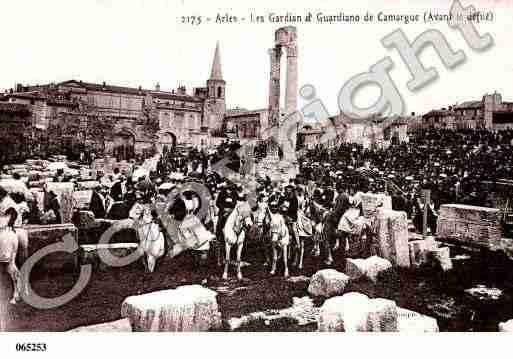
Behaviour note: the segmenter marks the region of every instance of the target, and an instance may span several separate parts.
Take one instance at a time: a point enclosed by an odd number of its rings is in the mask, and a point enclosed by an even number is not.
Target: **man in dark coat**
[[[119,180],[115,182],[113,186],[111,188],[110,195],[112,199],[116,202],[122,201],[126,192],[126,181],[124,177],[120,176]]]
[[[216,228],[216,252],[218,260],[218,265],[221,265],[221,258],[224,258],[224,255],[222,254],[222,250],[224,242],[224,237],[223,230],[226,223],[228,217],[235,207],[237,202],[238,196],[237,192],[233,190],[231,186],[227,186],[225,181],[221,186],[222,187],[216,201],[216,205],[219,210],[218,220]]]
[[[89,207],[89,209],[95,216],[95,218],[105,218],[106,212],[106,206],[105,197],[101,194],[100,190],[100,186],[96,186],[93,190]]]
[[[49,224],[61,224],[62,222],[61,212],[61,208],[58,197],[53,191],[49,191],[49,202],[46,208],[46,211],[53,211],[54,217],[46,223]]]

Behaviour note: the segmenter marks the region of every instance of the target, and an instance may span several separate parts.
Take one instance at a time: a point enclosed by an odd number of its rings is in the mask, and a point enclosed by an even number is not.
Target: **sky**
[[[40,84],[75,79],[85,81],[146,88],[153,88],[158,81],[162,89],[169,90],[184,84],[190,93],[193,87],[204,86],[209,75],[216,42],[220,42],[222,68],[227,87],[227,106],[253,109],[267,107],[269,86],[269,50],[273,45],[275,29],[291,24],[268,22],[269,13],[302,15],[306,13],[345,14],[385,13],[395,14],[422,14],[426,11],[448,13],[451,2],[447,0],[418,1],[388,0],[362,0],[352,3],[332,0],[302,1],[292,0],[278,1],[261,0],[257,1],[223,0],[214,1],[184,0],[19,0],[2,2],[0,16],[3,27],[0,88],[9,89],[17,83]],[[472,50],[458,31],[452,29],[444,22],[433,24],[372,23],[342,24],[296,24],[298,33],[298,67],[299,85],[310,84],[315,87],[317,95],[331,114],[339,113],[337,98],[344,83],[357,74],[368,71],[370,67],[388,55],[395,65],[390,74],[406,106],[406,112],[422,113],[468,100],[480,100],[483,94],[499,91],[506,101],[513,101],[513,69],[511,40],[513,1],[497,0],[462,1],[462,6],[475,5],[479,10],[490,11],[494,14],[493,22],[476,24],[479,34],[489,33],[494,40],[494,46],[480,53]],[[411,75],[398,53],[383,46],[379,40],[400,28],[410,40],[427,30],[436,29],[442,32],[453,49],[464,51],[467,61],[453,70],[446,69],[432,48],[425,48],[419,56],[426,67],[434,66],[440,75],[438,80],[414,93],[405,86]],[[215,18],[218,14],[249,18],[251,14],[265,17],[265,23],[205,23],[206,17]],[[359,92],[354,102],[359,106],[371,105],[379,95],[378,87],[369,87]],[[182,17],[202,16],[201,25],[182,24]]]

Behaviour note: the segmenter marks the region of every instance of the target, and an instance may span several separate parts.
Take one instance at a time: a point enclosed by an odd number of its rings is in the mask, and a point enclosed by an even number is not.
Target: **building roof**
[[[455,105],[455,109],[468,109],[481,108],[483,105],[482,101],[466,101],[456,106]]]
[[[432,110],[423,115],[422,117],[425,118],[436,116],[441,116],[450,114],[452,112],[449,110],[443,109],[439,109],[437,110]]]
[[[226,112],[225,117],[234,117],[243,116],[258,115],[269,110],[265,108],[263,109],[248,110],[243,108],[236,108],[234,109],[228,109]]]
[[[88,90],[92,91],[107,92],[120,93],[138,95],[144,95],[151,90],[148,90],[140,88],[136,88],[121,86],[111,85],[106,83],[98,84],[94,83],[86,82],[80,80],[78,81],[73,79],[71,80],[65,81],[58,84],[58,86],[64,86],[79,87]]]
[[[212,66],[210,79],[213,80],[221,80],[223,79],[221,67],[221,62],[219,44],[219,40],[216,45],[216,47],[213,61]]]
[[[172,92],[151,90],[146,89],[112,85],[108,84],[100,84],[71,79],[57,84],[37,86],[38,90],[18,92],[7,94],[8,97],[12,97],[32,99],[54,99],[55,97],[45,93],[44,90],[48,90],[57,86],[62,86],[79,88],[91,91],[105,92],[125,94],[144,96],[149,94],[153,97],[160,99],[184,101],[201,102],[204,100],[199,97],[186,94]],[[57,104],[64,104],[63,99]]]
[[[168,100],[190,101],[195,102],[203,102],[203,99],[201,97],[193,96],[185,94],[181,94],[172,92],[160,91],[148,91],[152,96],[159,99]]]
[[[29,91],[27,92],[15,92],[6,94],[7,99],[8,98],[12,98],[10,97],[16,98],[34,100],[45,100],[49,97],[45,94],[38,91]]]

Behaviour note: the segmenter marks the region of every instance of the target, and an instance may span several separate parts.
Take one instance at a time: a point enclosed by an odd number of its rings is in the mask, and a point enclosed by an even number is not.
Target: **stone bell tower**
[[[211,131],[219,130],[222,126],[224,117],[226,110],[225,93],[226,87],[226,83],[223,79],[221,65],[219,42],[217,42],[210,77],[207,81],[207,92],[208,90],[207,98],[205,102],[205,114],[206,122]]]

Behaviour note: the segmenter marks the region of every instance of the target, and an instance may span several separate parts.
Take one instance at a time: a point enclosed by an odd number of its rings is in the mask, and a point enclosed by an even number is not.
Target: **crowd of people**
[[[218,265],[225,263],[225,278],[227,273],[230,245],[237,245],[237,276],[241,277],[240,260],[243,237],[259,246],[264,265],[271,265],[271,274],[276,271],[277,252],[281,247],[287,276],[287,247],[293,254],[293,264],[302,269],[305,244],[310,240],[313,255],[323,256],[326,264],[342,264],[347,256],[368,256],[370,238],[375,235],[372,221],[363,215],[362,196],[366,193],[391,195],[392,209],[405,211],[417,231],[436,233],[437,213],[441,204],[454,203],[493,207],[498,205],[497,183],[513,183],[513,131],[459,130],[423,130],[410,134],[408,143],[395,144],[387,148],[364,148],[360,145],[345,143],[330,148],[320,145],[303,151],[298,159],[299,171],[294,178],[278,180],[259,176],[254,167],[266,151],[266,143],[239,152],[241,144],[225,142],[211,151],[166,149],[152,170],[141,171],[142,163],[135,163],[136,169],[132,174],[115,167],[112,174],[98,173],[97,186],[93,189],[88,209],[98,218],[144,220],[146,224],[159,224],[163,236],[171,236],[164,229],[155,208],[157,203],[166,203],[168,214],[180,222],[192,217],[202,226],[191,228],[190,238],[203,236],[213,243],[208,252]],[[59,223],[63,221],[59,196],[50,190],[42,210],[19,175],[14,173],[12,182],[16,182],[18,190],[12,192],[0,187],[0,264],[0,272],[14,282],[15,292],[12,301],[20,300],[16,284],[19,279],[18,267],[27,257],[29,242],[24,223]],[[215,164],[222,160],[236,177],[217,172]],[[62,170],[58,170],[52,182],[75,181]],[[509,210],[511,187],[499,195],[506,198],[505,212]],[[205,241],[195,241],[202,244],[191,248],[205,253]],[[189,183],[198,183],[207,193],[199,193]],[[176,238],[167,238],[167,248],[176,244]],[[423,213],[427,209],[427,229],[423,227]],[[422,195],[423,190],[430,190],[429,203]],[[151,267],[153,271],[156,258],[152,258]],[[162,256],[163,245],[156,251]],[[243,217],[233,219],[234,213]],[[188,247],[183,245],[176,253]],[[151,245],[144,247],[151,252]]]
[[[495,203],[493,185],[499,181],[513,179],[513,131],[459,130],[423,130],[410,134],[409,143],[396,144],[386,148],[365,148],[356,144],[343,143],[336,147],[328,148],[321,145],[305,151],[298,160],[299,171],[296,177],[285,183],[257,176],[253,194],[246,188],[247,178],[254,174],[254,169],[245,165],[253,163],[254,158],[240,155],[240,144],[225,142],[211,151],[166,149],[160,157],[155,169],[137,178],[116,168],[111,175],[98,174],[98,187],[93,189],[89,207],[96,218],[121,219],[128,218],[135,203],[147,203],[166,200],[170,192],[177,191],[186,182],[195,181],[207,186],[209,195],[209,215],[201,220],[219,239],[223,237],[222,229],[228,215],[239,201],[248,201],[255,212],[262,207],[279,210],[294,227],[290,227],[292,235],[299,236],[299,227],[305,234],[316,232],[310,228],[322,222],[319,209],[331,215],[334,229],[351,203],[358,203],[357,193],[382,193],[392,196],[392,209],[405,211],[413,223],[417,232],[422,232],[423,202],[422,189],[431,190],[430,201],[427,205],[429,231],[436,233],[437,211],[442,203],[458,203],[492,207]],[[58,196],[54,193],[49,194],[42,214],[25,185],[20,183],[23,193],[2,193],[0,210],[13,202],[17,205],[20,218],[26,223],[58,223],[62,221]],[[229,168],[234,172],[242,173],[238,180],[229,179],[212,170],[214,164],[226,159]],[[185,193],[183,206],[174,206],[178,218],[183,218],[187,212],[185,202],[200,195],[192,193]],[[64,182],[74,180],[58,170],[53,182]],[[252,149],[259,160],[266,147],[261,145]],[[483,183],[491,183],[491,190],[483,190]],[[15,180],[22,181],[15,173]],[[8,212],[2,210],[1,216]]]

